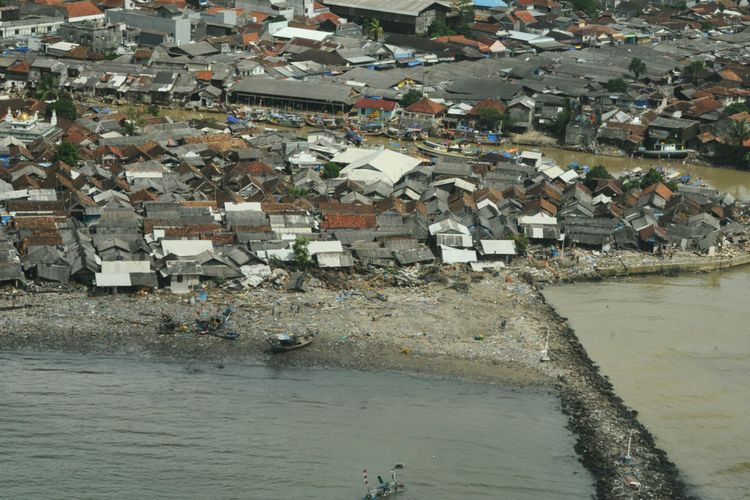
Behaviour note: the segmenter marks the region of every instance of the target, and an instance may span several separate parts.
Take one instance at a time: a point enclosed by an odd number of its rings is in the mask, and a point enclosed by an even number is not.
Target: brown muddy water
[[[696,494],[705,499],[733,499],[750,498],[750,457],[748,450],[750,431],[750,391],[746,388],[750,374],[750,330],[748,326],[747,299],[750,288],[750,267],[729,272],[675,277],[654,277],[632,282],[606,283],[590,283],[548,288],[544,295],[561,315],[568,317],[581,342],[627,404],[639,412],[639,419],[656,437],[656,445],[666,450]]]

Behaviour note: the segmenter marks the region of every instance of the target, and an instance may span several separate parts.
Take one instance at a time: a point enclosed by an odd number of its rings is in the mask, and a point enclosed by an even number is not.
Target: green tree
[[[305,189],[300,187],[294,186],[293,186],[288,189],[288,195],[295,199],[305,197],[308,193],[309,192]]]
[[[653,184],[663,181],[663,176],[658,170],[651,168],[641,177],[640,182],[640,187],[643,189]]]
[[[552,121],[548,130],[556,136],[559,140],[564,140],[567,126],[571,119],[570,101],[566,99],[563,110],[559,112],[556,118]]]
[[[645,74],[646,70],[647,70],[646,65],[640,58],[634,57],[629,64],[628,69],[634,75],[634,79],[637,81],[641,75]]]
[[[53,98],[58,99],[60,95],[60,90],[59,81],[53,74],[45,73],[41,77],[37,85],[35,93],[36,98],[44,101]]]
[[[399,102],[402,107],[407,107],[419,101],[423,97],[423,93],[417,89],[410,89]]]
[[[337,178],[339,174],[341,169],[339,165],[333,162],[328,162],[323,166],[322,173],[322,177],[326,179],[330,179]]]
[[[428,29],[429,37],[433,38],[437,37],[454,35],[457,33],[449,27],[444,21],[436,20],[429,25]]]
[[[729,116],[746,111],[750,111],[750,109],[745,102],[739,102],[728,105],[724,110],[724,113]]]
[[[147,108],[147,112],[153,116],[158,116],[160,112],[160,110],[158,106],[154,104],[150,104]]]
[[[588,171],[585,176],[585,185],[591,189],[595,188],[599,179],[612,179],[613,177],[603,165],[597,165]]]
[[[750,138],[750,122],[744,120],[732,120],[728,129],[727,128],[727,133],[732,145],[741,146],[746,140]]]
[[[128,136],[135,136],[136,134],[136,127],[134,123],[128,120],[127,120],[123,123],[123,127],[125,131]]]
[[[479,110],[479,117],[477,125],[481,131],[501,131],[504,114],[498,110],[493,108],[483,108]]]
[[[55,161],[61,161],[70,166],[74,166],[78,163],[80,156],[76,146],[71,142],[64,140],[59,143],[57,147],[54,158]]]
[[[367,32],[370,37],[377,41],[383,40],[384,33],[384,29],[381,25],[379,19],[374,18],[369,21],[367,28]]]
[[[525,234],[521,233],[505,239],[514,240],[518,254],[521,255],[525,254],[529,244],[529,241]]]
[[[689,76],[692,81],[697,80],[697,75],[705,69],[706,65],[704,61],[693,61],[683,67],[682,72],[684,76]]]
[[[77,119],[77,110],[74,102],[68,97],[61,96],[53,103],[47,105],[46,110],[47,116],[51,116],[53,110],[55,111],[58,118],[64,118],[68,120],[73,121]]]
[[[310,240],[305,237],[298,237],[292,245],[294,265],[299,269],[303,269],[310,265],[312,261],[309,251],[309,246]]]
[[[611,79],[607,82],[606,86],[607,90],[611,92],[622,93],[626,92],[628,86],[626,81],[620,77],[616,79]]]
[[[582,11],[591,16],[597,14],[601,9],[600,3],[596,0],[570,0],[574,10]]]
[[[473,0],[453,0],[453,7],[456,14],[461,25],[462,24],[473,23],[475,14],[474,9],[474,4]]]

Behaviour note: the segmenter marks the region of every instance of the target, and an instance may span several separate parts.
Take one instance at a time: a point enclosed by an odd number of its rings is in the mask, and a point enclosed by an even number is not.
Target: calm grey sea
[[[147,498],[202,499],[355,499],[363,496],[362,470],[367,467],[371,482],[397,462],[405,463],[406,499],[574,499],[589,498],[593,492],[592,478],[578,462],[573,450],[574,438],[567,429],[556,398],[544,392],[429,378],[340,370],[270,368],[262,365],[162,362],[53,353],[2,353],[0,360],[0,496],[13,499],[50,498],[81,499]]]

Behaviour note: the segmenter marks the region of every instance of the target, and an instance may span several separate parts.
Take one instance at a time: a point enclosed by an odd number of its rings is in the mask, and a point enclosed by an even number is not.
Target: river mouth
[[[750,431],[747,415],[750,410],[750,399],[744,396],[750,366],[744,301],[750,282],[750,269],[740,268],[729,272],[669,277],[651,277],[628,282],[584,284],[547,288],[544,295],[560,313],[567,316],[579,339],[627,404],[639,411],[638,419],[656,436],[656,444],[667,451],[693,492],[703,498],[743,498],[750,495],[750,469],[747,465],[746,437]]]
[[[404,476],[408,489],[402,498],[497,498],[498,491],[516,498],[588,498],[593,492],[591,477],[579,463],[573,449],[573,439],[555,396],[540,390],[412,376],[337,369],[279,368],[252,362],[160,361],[51,352],[41,353],[0,351],[0,375],[4,380],[0,424],[3,440],[4,493],[13,498],[84,497],[121,499],[123,490],[133,497],[184,498],[359,498],[364,492],[362,469],[369,469],[371,485],[397,461],[407,464]]]

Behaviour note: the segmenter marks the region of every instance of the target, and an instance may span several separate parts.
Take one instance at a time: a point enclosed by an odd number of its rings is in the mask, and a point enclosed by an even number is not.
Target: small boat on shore
[[[271,353],[278,353],[291,351],[303,348],[310,344],[314,339],[316,333],[307,333],[303,335],[299,335],[284,333],[269,336],[267,339]]]
[[[212,316],[205,316],[197,318],[195,327],[196,333],[203,335],[209,335],[230,340],[236,340],[241,334],[227,330],[228,323],[232,315],[235,311],[235,307],[227,306]]]

